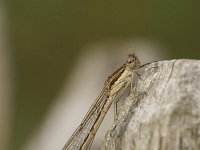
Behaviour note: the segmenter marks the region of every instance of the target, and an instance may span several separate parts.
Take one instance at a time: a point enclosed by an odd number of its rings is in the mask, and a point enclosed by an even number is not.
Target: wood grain
[[[107,150],[112,150],[116,149],[123,150],[200,150],[200,60],[191,60],[183,59],[181,60],[173,60],[156,62],[146,66],[138,72],[142,75],[138,81],[135,92],[131,93],[120,108],[117,121],[107,133],[105,137],[102,149]]]

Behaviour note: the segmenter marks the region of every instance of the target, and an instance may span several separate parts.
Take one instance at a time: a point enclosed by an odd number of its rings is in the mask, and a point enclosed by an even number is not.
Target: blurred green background
[[[68,74],[75,64],[74,59],[78,57],[83,53],[82,49],[86,44],[97,41],[105,41],[109,39],[138,38],[143,37],[153,39],[167,46],[169,51],[170,56],[166,56],[166,59],[179,58],[192,58],[199,59],[200,55],[200,46],[199,42],[200,36],[200,1],[196,0],[184,0],[180,1],[176,0],[159,1],[161,0],[146,1],[142,0],[138,1],[131,0],[121,1],[116,0],[96,1],[89,0],[85,1],[69,0],[14,0],[9,0],[6,4],[8,15],[7,15],[9,26],[9,38],[12,51],[12,56],[15,74],[16,90],[14,105],[14,119],[12,123],[12,130],[9,144],[11,150],[19,150],[29,137],[40,124],[47,112],[49,106],[55,98],[56,95],[61,88]]]

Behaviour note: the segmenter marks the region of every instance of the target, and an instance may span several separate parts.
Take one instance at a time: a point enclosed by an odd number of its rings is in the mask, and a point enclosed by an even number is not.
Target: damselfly
[[[116,119],[117,113],[117,102],[126,89],[130,86],[132,91],[133,78],[138,75],[135,70],[139,68],[140,68],[140,63],[139,59],[134,55],[136,54],[129,54],[127,59],[125,63],[110,76],[109,76],[104,85],[103,89],[99,95],[90,108],[80,125],[75,131],[67,142],[64,146],[62,150],[78,150],[80,149],[85,150],[89,149],[93,141],[95,135],[100,125],[104,118],[112,103],[114,102],[115,104],[114,110],[115,112],[114,118]]]

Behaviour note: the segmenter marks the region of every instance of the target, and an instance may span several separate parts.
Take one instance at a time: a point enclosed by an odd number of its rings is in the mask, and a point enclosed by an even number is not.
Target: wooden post
[[[135,92],[128,97],[120,108],[117,123],[108,131],[103,144],[102,149],[109,150],[119,149],[120,150],[200,150],[200,60],[188,60],[184,59],[182,60],[175,60],[155,62],[145,67],[140,71],[141,77],[138,81]]]

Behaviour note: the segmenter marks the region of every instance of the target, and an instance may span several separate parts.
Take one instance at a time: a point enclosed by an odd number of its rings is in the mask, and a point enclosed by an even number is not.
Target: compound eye
[[[127,63],[131,63],[132,61],[133,60],[129,59],[128,58]]]

